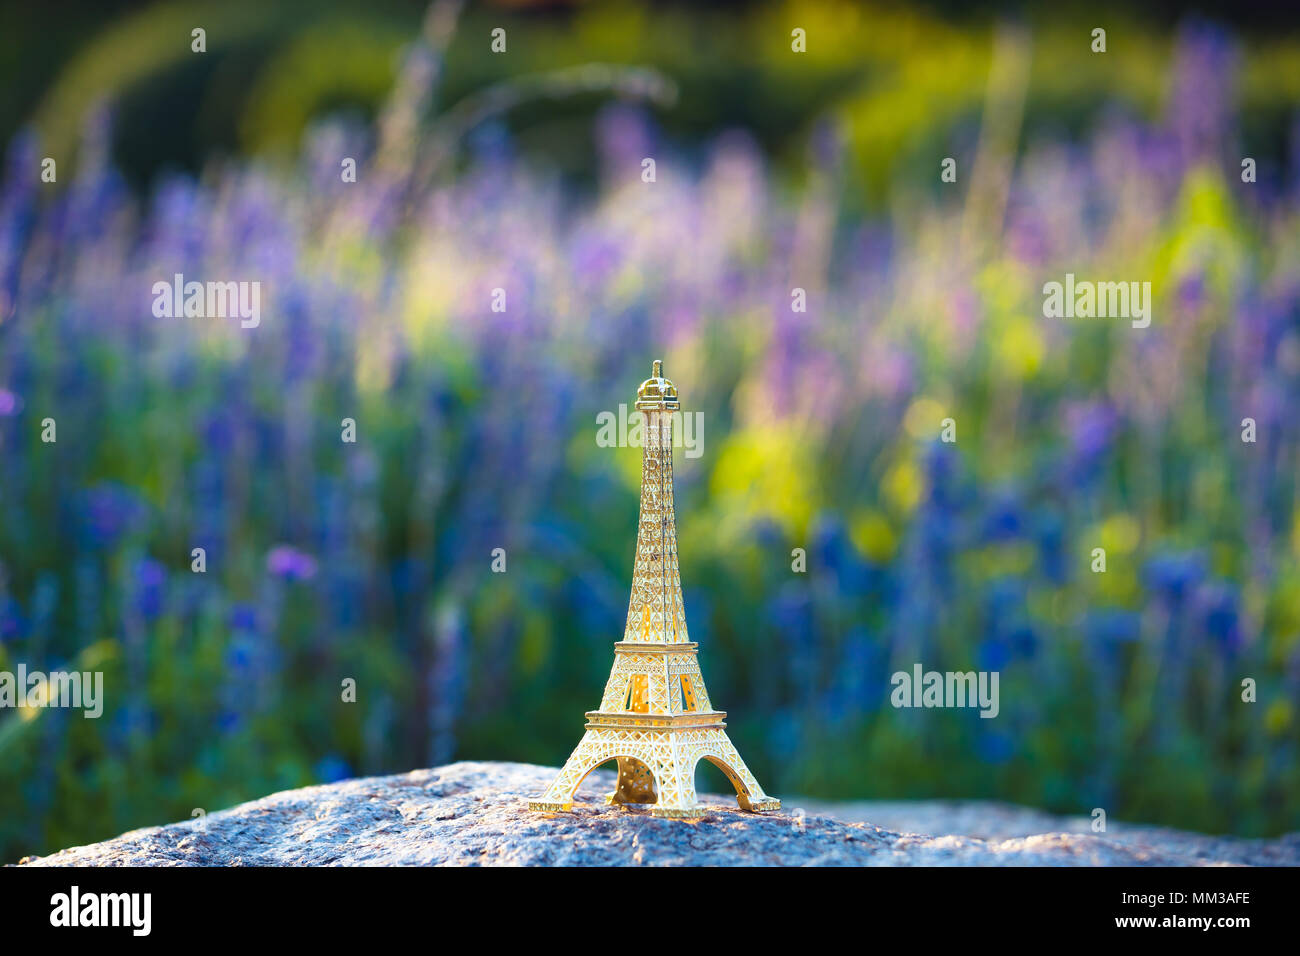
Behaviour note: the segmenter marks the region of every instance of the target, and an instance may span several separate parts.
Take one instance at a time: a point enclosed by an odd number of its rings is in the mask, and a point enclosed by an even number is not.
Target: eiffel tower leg
[[[658,770],[662,784],[658,799],[651,810],[653,816],[683,819],[694,819],[704,814],[705,808],[697,802],[695,790],[693,768],[679,764],[661,763]]]
[[[567,812],[572,810],[572,796],[577,787],[592,769],[616,755],[609,742],[599,734],[588,729],[549,788],[540,799],[529,801],[529,810],[548,812]]]
[[[638,758],[620,756],[616,759],[618,763],[618,776],[615,790],[606,796],[606,804],[651,804],[656,802],[657,796],[655,777],[650,768]]]
[[[724,731],[718,730],[712,736],[701,757],[708,760],[724,772],[735,788],[739,805],[742,809],[753,812],[770,812],[780,809],[780,801],[765,794]]]
[[[704,809],[697,801],[694,783],[694,765],[697,758],[691,744],[672,735],[667,735],[653,745],[657,776],[660,784],[658,799],[651,811],[654,816],[684,819],[692,819],[703,815]]]

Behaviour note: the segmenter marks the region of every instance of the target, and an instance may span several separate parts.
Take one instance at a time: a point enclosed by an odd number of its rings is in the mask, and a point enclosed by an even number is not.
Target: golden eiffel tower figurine
[[[606,797],[607,804],[653,804],[652,813],[662,817],[695,818],[705,811],[696,798],[693,773],[702,758],[720,768],[735,786],[741,808],[757,812],[779,810],[780,801],[765,794],[725,733],[725,713],[712,708],[697,660],[697,644],[688,640],[678,568],[672,474],[673,416],[680,408],[676,386],[662,376],[662,362],[655,360],[650,378],[639,387],[635,408],[643,413],[645,423],[640,513],[632,590],[623,640],[615,643],[615,659],[599,709],[588,713],[585,734],[546,793],[528,804],[531,811],[571,811],[574,791],[593,768],[616,758],[618,773],[616,789]]]

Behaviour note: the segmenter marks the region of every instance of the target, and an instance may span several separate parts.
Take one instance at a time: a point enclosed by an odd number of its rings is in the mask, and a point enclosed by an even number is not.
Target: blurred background
[[[599,698],[626,615],[638,503],[639,449],[596,446],[596,414],[627,402],[658,356],[704,424],[704,455],[676,462],[680,558],[690,632],[733,739],[768,792],[834,798],[995,798],[1061,811],[1253,836],[1300,829],[1300,34],[1288,19],[1247,20],[1242,5],[1064,6],[802,2],[716,5],[288,3],[14,4],[0,19],[0,670],[103,670],[106,712],[97,722],[67,709],[0,711],[0,858],[6,862],[302,785],[476,758],[562,763]],[[1122,319],[1043,319],[1042,285],[1065,276],[1152,282],[1154,321],[1142,331]],[[919,662],[927,669],[1001,671],[1001,712],[893,709],[888,675]],[[262,322],[154,318],[152,283],[185,277],[262,283]],[[724,777],[705,764],[696,785],[729,793]],[[791,549],[807,549],[807,573],[791,572]],[[57,443],[40,441],[44,417],[57,419]],[[1107,53],[1090,51],[1095,26],[1107,29]],[[956,159],[957,182],[939,181],[943,158]],[[1106,573],[1090,571],[1093,548],[1107,549]],[[507,549],[507,573],[489,571],[496,547]],[[41,182],[42,158],[56,159],[57,182]],[[1241,158],[1256,160],[1257,182],[1242,183]],[[807,53],[791,52],[793,28],[807,31]],[[356,419],[356,443],[340,441],[342,419]],[[489,51],[495,27],[506,29],[506,53]],[[191,572],[193,548],[206,549],[207,572]],[[936,441],[951,416],[958,442]]]

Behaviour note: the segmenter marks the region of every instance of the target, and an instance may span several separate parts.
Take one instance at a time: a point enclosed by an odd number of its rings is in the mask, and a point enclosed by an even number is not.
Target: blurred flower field
[[[597,182],[582,195],[520,155],[507,128],[489,119],[467,130],[453,163],[421,129],[443,65],[436,43],[413,44],[377,122],[317,118],[292,162],[232,157],[159,182],[141,200],[111,161],[112,106],[90,113],[57,192],[39,183],[42,143],[33,131],[11,142],[0,188],[0,668],[104,670],[107,701],[100,721],[59,710],[0,712],[0,859],[50,851],[295,786],[469,758],[560,763],[600,694],[626,611],[636,522],[639,449],[597,446],[596,414],[630,402],[652,359],[662,357],[689,410],[704,412],[704,456],[676,465],[680,555],[689,624],[713,698],[755,773],[775,795],[996,798],[1068,812],[1257,836],[1300,828],[1300,175],[1282,168],[1241,183],[1237,111],[1204,80],[1245,69],[1223,30],[1183,29],[1169,58],[1169,92],[1152,116],[1116,108],[1081,135],[1038,135],[1016,148],[1017,36],[1000,40],[991,91],[953,185],[922,188],[900,181],[877,213],[850,212],[864,180],[862,114],[830,111],[810,127],[802,176],[785,176],[746,134],[722,133],[691,156],[659,135],[653,75],[638,76],[596,114]],[[1147,330],[1118,319],[1044,319],[1041,286],[1066,274],[1152,281],[1155,317]],[[928,669],[1001,671],[1001,712],[892,709],[888,675],[919,661]],[[151,286],[174,275],[262,282],[262,323],[153,317]],[[807,549],[808,573],[791,573],[791,549]],[[340,180],[341,158],[357,158],[357,183]],[[57,420],[57,443],[41,442],[43,418]],[[790,310],[793,288],[807,290],[807,313]],[[1095,547],[1107,549],[1106,573],[1089,570]],[[356,444],[340,441],[342,419],[356,420]],[[656,182],[641,181],[644,156],[657,158]],[[489,570],[496,547],[509,555],[506,574]],[[206,549],[206,573],[190,571],[194,547]],[[1257,422],[1257,442],[1242,442],[1242,419]],[[1257,702],[1242,703],[1242,679],[1255,680]],[[937,440],[950,416],[958,441]]]

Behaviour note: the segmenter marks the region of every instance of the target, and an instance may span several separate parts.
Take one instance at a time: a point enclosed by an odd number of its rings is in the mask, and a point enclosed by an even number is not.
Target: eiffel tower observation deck
[[[649,804],[657,816],[696,818],[703,811],[696,799],[693,772],[702,758],[719,767],[734,784],[741,808],[758,812],[779,809],[779,801],[765,794],[726,735],[725,713],[712,707],[697,660],[697,646],[688,636],[678,567],[673,488],[673,430],[680,408],[677,387],[663,375],[662,362],[654,361],[651,376],[640,385],[635,407],[645,418],[640,511],[629,609],[622,640],[614,643],[614,663],[598,710],[587,712],[587,731],[546,793],[528,804],[533,811],[554,812],[571,811],[573,792],[591,770],[613,759],[618,764],[617,788],[605,798],[609,804]]]

